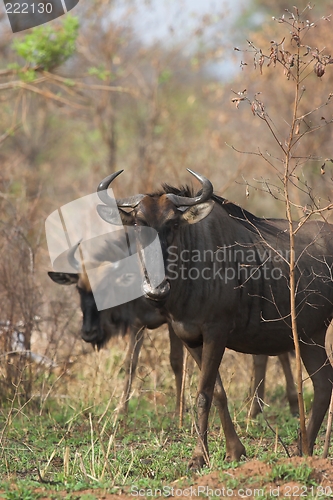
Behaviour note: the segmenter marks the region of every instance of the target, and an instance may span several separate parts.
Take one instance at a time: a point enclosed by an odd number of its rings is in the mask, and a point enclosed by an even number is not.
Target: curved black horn
[[[212,196],[213,192],[213,186],[211,182],[205,177],[189,169],[187,169],[190,173],[196,177],[202,185],[202,191],[201,195],[192,198],[179,196],[174,194],[167,194],[167,197],[173,202],[175,206],[179,207],[180,206],[191,206],[196,205],[203,202],[207,200]]]
[[[75,254],[81,242],[81,240],[71,248],[69,250],[67,256],[68,263],[77,271],[81,271],[81,266],[79,262],[75,257]]]
[[[102,181],[99,185],[97,189],[97,193],[99,197],[102,202],[109,206],[113,206],[114,200],[108,195],[107,190],[111,184],[114,179],[124,171],[122,170],[114,173],[108,176],[104,179]],[[141,200],[146,196],[142,194],[138,194],[138,195],[127,198],[115,200],[118,207],[131,207],[133,208],[139,204]]]

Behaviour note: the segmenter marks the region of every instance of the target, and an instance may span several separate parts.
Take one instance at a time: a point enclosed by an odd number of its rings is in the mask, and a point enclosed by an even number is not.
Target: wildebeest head
[[[213,191],[213,186],[207,178],[188,169],[188,171],[198,179],[202,185],[202,189],[195,197],[188,187],[177,189],[164,184],[162,191],[146,195],[141,194],[128,198],[116,200],[123,225],[142,227],[149,226],[158,231],[164,259],[166,262],[168,247],[173,243],[179,227],[190,224],[195,224],[207,217],[213,208],[214,202],[211,198]],[[114,200],[109,197],[107,190],[111,183],[122,171],[121,170],[105,178],[100,184],[97,191],[100,198],[105,204],[97,206],[98,214],[107,222],[115,224]],[[151,287],[148,280],[144,285],[147,297],[157,300],[164,298],[168,294],[170,287],[167,278],[156,288]],[[145,246],[145,242],[141,240],[140,232],[138,232],[137,241],[139,248]]]
[[[99,293],[118,295],[124,288],[132,287],[140,277],[124,268],[122,262],[123,252],[119,245],[115,245],[108,242],[103,252],[105,259],[103,260],[100,254],[96,253],[94,262],[88,262],[81,266],[80,262],[76,259],[75,254],[78,249],[78,244],[69,250],[67,257],[72,268],[77,271],[76,273],[50,272],[48,274],[51,279],[58,284],[63,285],[69,285],[76,284],[80,297],[80,302],[83,318],[81,333],[81,338],[99,349],[113,336],[121,334],[125,334],[129,325],[135,325],[139,322],[140,326],[143,318],[138,317],[136,301],[134,300],[124,304],[102,310],[98,310],[87,272],[88,268],[104,265],[107,258],[107,264],[112,266],[113,275],[114,279],[110,282],[105,278],[101,280]],[[151,321],[150,317],[146,318]]]

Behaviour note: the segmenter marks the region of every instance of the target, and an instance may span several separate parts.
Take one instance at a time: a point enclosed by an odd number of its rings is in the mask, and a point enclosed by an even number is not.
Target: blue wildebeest
[[[90,343],[99,350],[114,336],[129,334],[129,343],[124,363],[125,375],[124,387],[120,407],[122,411],[127,412],[133,378],[137,367],[139,355],[144,339],[144,328],[155,329],[166,323],[161,312],[145,298],[141,297],[121,305],[98,311],[87,273],[82,270],[80,264],[74,256],[78,246],[74,246],[68,253],[67,258],[72,268],[76,269],[77,273],[53,272],[48,272],[49,277],[59,285],[69,285],[76,284],[79,293],[81,309],[83,317],[81,332],[81,336],[83,340]],[[106,262],[113,263],[115,268],[115,281],[107,285],[110,289],[108,293],[112,292],[116,294],[122,287],[131,287],[139,277],[124,270],[121,261],[124,257],[123,249],[107,240],[103,255],[95,255],[95,261],[88,263],[93,266],[98,266]],[[169,326],[170,354],[170,363],[175,376],[176,386],[176,414],[180,409],[181,391],[183,371],[183,346],[181,341],[175,334],[171,326]]]
[[[289,262],[290,248],[287,220],[260,218],[214,194],[211,182],[203,176],[190,171],[201,182],[202,190],[195,195],[187,188],[176,189],[165,184],[160,192],[116,200],[123,224],[136,226],[138,235],[138,247],[145,267],[143,249],[145,245],[139,228],[149,226],[158,231],[164,260],[165,278],[159,286],[154,288],[147,278],[144,285],[145,295],[160,305],[161,310],[201,369],[197,396],[198,440],[190,464],[190,468],[200,468],[208,457],[207,436],[208,417],[214,393],[225,434],[227,457],[237,461],[246,451],[236,432],[228,411],[227,399],[218,370],[226,347],[243,353],[274,355],[293,350],[293,342],[290,318]],[[302,359],[312,381],[314,389],[313,407],[307,429],[309,447],[311,452],[330,400],[333,376],[333,369],[327,362],[324,346],[325,333],[333,313],[333,225],[318,221],[308,221],[297,231],[295,245],[297,291],[296,295],[297,323]],[[104,204],[97,207],[100,216],[107,222],[115,224],[115,209],[106,190],[120,171],[109,176],[101,182],[98,188],[99,197]]]

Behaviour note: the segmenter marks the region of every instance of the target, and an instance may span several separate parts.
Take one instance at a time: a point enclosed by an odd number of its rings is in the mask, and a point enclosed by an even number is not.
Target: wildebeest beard
[[[101,310],[98,310],[93,292],[89,284],[89,280],[81,275],[77,286],[80,296],[80,300],[83,319],[81,333],[82,339],[90,343],[99,351],[112,337],[123,336],[127,333],[129,326],[134,326],[137,321],[137,316],[135,313],[135,300],[119,305]],[[122,269],[120,265],[115,278],[111,283],[107,275],[98,283],[99,291],[96,293],[107,295],[112,298],[118,294],[121,288],[131,287],[140,277],[130,273],[125,273]]]
[[[80,296],[81,308],[83,316],[81,335],[83,340],[90,343],[98,350],[104,347],[111,338],[125,335],[130,326],[136,326],[137,320],[137,315],[135,311],[136,300],[127,303],[122,305],[100,311],[98,311],[93,294],[93,293],[82,288],[78,287]]]

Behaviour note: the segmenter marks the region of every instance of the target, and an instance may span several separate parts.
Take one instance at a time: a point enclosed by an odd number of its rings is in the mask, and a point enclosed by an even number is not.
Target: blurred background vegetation
[[[237,108],[232,101],[236,93],[246,90],[248,96],[260,95],[277,133],[282,137],[287,134],[293,100],[293,83],[278,66],[264,64],[262,73],[253,67],[253,53],[233,50],[235,46],[248,49],[247,39],[269,54],[272,39],[280,43],[284,35],[289,44],[290,33],[271,17],[289,16],[284,9],[294,10],[286,1],[248,0],[244,5],[234,4],[232,17],[227,16],[227,7],[193,18],[188,10],[189,26],[182,30],[177,24],[177,19],[171,20],[166,36],[155,40],[136,28],[134,20],[140,18],[140,3],[129,0],[121,2],[100,0],[82,0],[72,13],[37,29],[12,35],[2,5],[0,15],[0,278],[1,321],[23,322],[26,332],[26,346],[61,364],[64,373],[79,355],[90,350],[79,340],[80,316],[76,291],[55,286],[46,275],[50,265],[45,242],[44,225],[47,216],[62,205],[94,191],[102,178],[119,169],[125,169],[114,188],[116,195],[120,196],[153,190],[163,182],[177,185],[192,182],[186,167],[202,173],[213,181],[216,192],[260,216],[285,217],[285,205],[269,193],[267,186],[279,186],[280,181],[276,171],[254,154],[246,154],[260,151],[278,156],[276,142],[269,131],[244,103]],[[321,175],[323,160],[332,158],[332,128],[325,127],[302,143],[301,157],[311,157],[297,173],[326,204],[332,195],[332,162],[326,162],[325,175]],[[331,18],[321,19],[333,14],[331,2],[321,0],[304,15],[319,26],[308,34],[307,44],[320,49],[333,50]],[[311,64],[302,105],[305,112],[320,105],[333,89],[333,76],[330,66],[321,78],[315,75]],[[308,203],[308,192],[295,191],[296,202],[303,207]],[[34,377],[46,394],[50,394],[43,378]],[[332,119],[332,110],[324,109],[318,118]],[[65,378],[52,374],[49,379],[54,385]],[[143,8],[154,10],[154,2],[146,1]],[[8,387],[2,383],[2,395],[6,400]],[[300,11],[308,4],[303,0],[297,4]],[[27,384],[26,395],[31,396],[31,386]],[[183,17],[188,16],[185,3]]]

